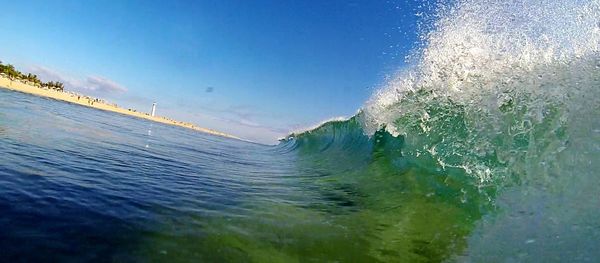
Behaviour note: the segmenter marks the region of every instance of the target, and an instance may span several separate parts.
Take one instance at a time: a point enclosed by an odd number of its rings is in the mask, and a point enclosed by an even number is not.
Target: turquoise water
[[[0,246],[4,260],[32,261],[274,262],[596,262],[600,256],[597,245],[600,241],[600,175],[600,1],[470,1],[441,2],[424,25],[424,34],[409,63],[373,94],[357,114],[347,119],[327,122],[313,129],[291,134],[274,147],[211,136],[188,130],[0,89]]]
[[[0,245],[8,259],[40,260],[195,261],[347,261],[441,260],[465,247],[465,237],[477,219],[491,207],[461,172],[432,171],[405,163],[398,151],[404,142],[383,132],[372,139],[362,134],[355,120],[333,125],[315,137],[310,136],[275,146],[266,146],[206,135],[185,129],[168,126],[52,100],[4,90],[0,92],[1,123],[0,202],[3,229]]]

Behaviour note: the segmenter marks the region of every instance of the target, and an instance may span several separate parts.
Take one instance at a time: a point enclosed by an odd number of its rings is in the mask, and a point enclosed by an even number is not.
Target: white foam
[[[383,126],[395,136],[407,134],[407,148],[402,152],[418,156],[442,143],[447,146],[446,151],[435,151],[435,158],[446,167],[462,167],[481,180],[482,184],[503,173],[496,167],[488,167],[479,160],[492,153],[515,169],[528,169],[526,164],[513,162],[515,149],[493,145],[491,141],[496,140],[508,145],[513,144],[521,137],[530,142],[517,152],[523,158],[535,158],[540,164],[551,156],[538,154],[542,149],[549,153],[557,152],[569,141],[565,137],[553,142],[540,142],[534,136],[552,136],[534,134],[535,126],[548,125],[548,133],[561,128],[584,102],[574,98],[587,99],[597,97],[599,77],[600,45],[600,0],[550,1],[526,0],[492,1],[460,0],[451,5],[440,5],[436,21],[428,32],[422,34],[423,44],[416,53],[415,61],[409,61],[410,67],[400,70],[388,84],[373,94],[363,108],[364,113],[362,123],[367,134],[372,135]],[[444,121],[437,117],[430,117],[431,106],[451,105],[453,109],[460,109],[466,129],[465,135],[459,135],[433,129]],[[520,103],[512,114],[517,116],[508,116],[501,108],[512,103]],[[546,120],[552,107],[561,109],[552,120]],[[403,116],[409,122],[397,123]]]

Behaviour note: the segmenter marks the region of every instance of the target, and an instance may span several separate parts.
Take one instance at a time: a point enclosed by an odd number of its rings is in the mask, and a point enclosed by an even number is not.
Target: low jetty
[[[230,138],[241,139],[231,135],[205,128],[199,127],[191,123],[174,120],[166,117],[156,116],[152,116],[148,113],[142,112],[132,109],[125,109],[118,106],[118,105],[109,103],[103,100],[67,91],[40,86],[39,84],[31,81],[10,77],[5,74],[0,74],[0,88],[5,88],[11,90],[49,98],[76,104],[88,107],[117,113],[144,119],[156,122],[182,127],[210,134]]]

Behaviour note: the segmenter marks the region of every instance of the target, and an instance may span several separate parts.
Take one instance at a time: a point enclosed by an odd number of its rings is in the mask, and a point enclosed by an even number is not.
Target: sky
[[[308,127],[330,118],[353,115],[378,87],[382,86],[390,76],[404,66],[404,58],[417,43],[417,23],[421,6],[418,0],[396,1],[266,1],[262,0],[246,1],[72,1],[68,0],[46,1],[0,1],[0,61],[15,65],[19,70],[36,74],[46,81],[57,80],[65,83],[65,89],[102,98],[126,108],[149,111],[153,102],[157,102],[157,115],[166,116],[224,132],[257,142],[272,144],[292,131]]]

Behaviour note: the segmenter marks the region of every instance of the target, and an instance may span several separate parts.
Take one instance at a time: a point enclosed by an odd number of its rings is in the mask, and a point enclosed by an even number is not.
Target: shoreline
[[[193,124],[174,120],[165,117],[157,116],[151,116],[147,113],[141,112],[131,109],[121,108],[115,104],[111,104],[99,99],[79,94],[48,89],[34,86],[18,79],[12,80],[5,76],[0,75],[0,88],[6,89],[38,96],[45,97],[80,105],[100,110],[108,111],[161,123],[186,128],[205,133],[218,136],[235,139],[244,140],[235,136],[205,128],[199,127]]]

